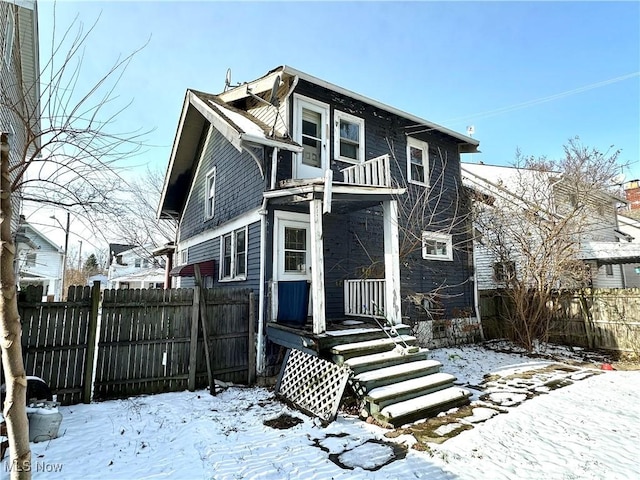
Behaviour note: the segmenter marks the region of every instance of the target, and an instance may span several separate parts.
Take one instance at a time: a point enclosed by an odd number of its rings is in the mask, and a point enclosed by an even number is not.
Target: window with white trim
[[[307,232],[306,228],[297,228],[284,226],[284,273],[292,273],[305,272],[307,265]]]
[[[408,182],[424,186],[428,186],[429,170],[428,143],[411,137],[407,137],[407,176]]]
[[[215,210],[215,194],[216,172],[215,166],[206,176],[205,211],[205,220],[211,219],[214,215]]]
[[[242,280],[246,280],[247,260],[247,228],[245,227],[221,236],[220,281]]]
[[[340,160],[352,163],[360,163],[364,161],[364,157],[365,151],[364,147],[365,133],[364,119],[355,116],[341,111],[334,110],[334,122],[335,126],[334,133],[334,156]]]
[[[423,259],[446,260],[452,261],[453,258],[452,251],[452,236],[449,234],[430,232],[423,231],[422,234],[422,255]]]
[[[182,249],[184,250],[179,250],[177,256],[177,265],[184,265],[188,263],[188,250],[186,249]]]

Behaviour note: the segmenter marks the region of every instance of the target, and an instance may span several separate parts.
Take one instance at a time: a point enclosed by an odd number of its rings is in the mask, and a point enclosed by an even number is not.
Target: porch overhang
[[[598,265],[615,264],[623,264],[640,263],[640,243],[616,242],[585,242],[581,247],[577,257],[586,261],[595,261]]]
[[[335,182],[331,185],[330,194],[333,212],[342,213],[355,211],[377,205],[382,202],[395,199],[406,192],[406,188],[392,188],[354,185]],[[319,178],[317,184],[313,179],[306,184],[268,191],[263,193],[264,198],[269,199],[271,205],[296,205],[307,204],[313,200],[325,200],[327,191],[325,183],[318,183],[323,180]]]
[[[195,277],[195,266],[197,265],[199,268],[202,276],[213,276],[215,272],[215,260],[209,260],[207,261],[199,262],[181,265],[175,267],[171,269],[170,274],[172,276],[191,277]]]

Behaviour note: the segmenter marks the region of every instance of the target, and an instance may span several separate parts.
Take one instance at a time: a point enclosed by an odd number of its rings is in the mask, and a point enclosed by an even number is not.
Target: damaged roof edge
[[[460,153],[479,153],[478,147],[480,142],[475,139],[396,108],[321,79],[295,69],[286,65],[283,65],[271,70],[261,77],[252,81],[244,83],[230,90],[219,95],[220,98],[227,102],[246,96],[247,89],[261,84],[261,86],[256,93],[270,89],[276,75],[283,73],[292,76],[297,76],[302,79],[314,84],[328,89],[371,105],[417,123],[422,126],[444,133],[461,141],[459,148]]]

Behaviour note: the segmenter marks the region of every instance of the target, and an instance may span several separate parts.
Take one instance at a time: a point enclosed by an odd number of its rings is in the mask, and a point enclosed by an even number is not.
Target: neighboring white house
[[[29,285],[43,285],[43,299],[61,301],[64,271],[64,258],[65,252],[52,241],[23,219],[21,219],[16,238],[16,260],[17,282],[20,289],[24,289]]]
[[[514,212],[527,210],[533,205],[541,206],[547,216],[563,219],[564,212],[572,210],[568,206],[573,201],[569,186],[558,173],[542,173],[537,171],[509,167],[480,164],[462,163],[461,168],[464,185],[487,198],[494,205],[508,205]],[[617,207],[625,201],[612,195],[599,193],[591,196],[584,209],[589,227],[576,240],[576,257],[590,266],[592,286],[598,288],[626,288],[624,265],[633,261],[640,261],[640,244],[630,244],[628,235],[619,227],[617,211]],[[494,290],[502,285],[499,278],[505,267],[501,269],[496,255],[479,241],[474,241],[474,259],[477,287],[479,291]],[[513,221],[523,221],[514,215]],[[514,258],[518,256],[517,252],[513,252]]]
[[[117,249],[114,245],[110,245],[111,253],[111,259],[108,274],[108,288],[113,289],[133,289],[164,288],[165,274],[165,266],[163,260],[152,256],[151,252],[152,248],[137,247],[123,248],[125,246],[119,245]]]
[[[639,221],[624,214],[625,212],[618,214],[618,226],[620,231],[626,235],[626,240],[632,244],[627,246],[625,248],[632,248],[636,251],[640,246],[640,221]],[[636,259],[630,259],[629,262],[623,265],[623,271],[625,279],[625,286],[628,288],[640,288],[640,260],[636,258]],[[630,255],[635,255],[635,251]]]

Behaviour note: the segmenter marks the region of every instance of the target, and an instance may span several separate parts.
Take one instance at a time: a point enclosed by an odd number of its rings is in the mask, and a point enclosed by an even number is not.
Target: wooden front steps
[[[361,397],[364,413],[371,416],[384,423],[399,425],[438,414],[451,408],[469,403],[470,392],[453,385],[456,378],[452,375],[440,372],[441,362],[428,359],[428,350],[415,347],[416,339],[404,332],[392,338],[379,329],[378,338],[334,345],[329,350],[332,361],[338,364],[347,366],[353,371],[351,381],[354,389]]]

